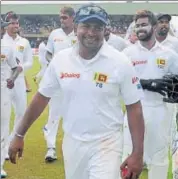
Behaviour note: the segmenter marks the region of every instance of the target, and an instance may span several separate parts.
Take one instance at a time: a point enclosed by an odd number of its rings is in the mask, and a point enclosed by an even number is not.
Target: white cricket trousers
[[[5,88],[1,88],[1,167],[2,169],[5,159],[5,158],[7,151],[7,146],[9,142],[9,129],[10,123],[11,111],[11,107],[10,94],[9,89]]]
[[[113,133],[113,135],[107,138],[103,139],[101,139],[89,142],[80,141],[69,136],[65,134],[64,136],[62,148],[63,149],[64,163],[65,173],[66,179],[120,179],[120,168],[122,156],[123,144],[123,132],[120,131]]]
[[[27,107],[27,99],[26,88],[24,76],[22,76],[20,75],[15,81],[14,87],[11,92],[11,99],[15,114],[15,118],[13,131],[16,127],[18,122],[23,118],[25,111]]]
[[[47,123],[44,127],[43,129],[44,133],[44,136],[47,144],[47,148],[56,148],[56,139],[58,131],[60,120],[62,115],[61,114],[62,110],[61,112],[62,105],[61,103],[62,97],[60,93],[56,93],[50,100],[49,103],[49,114]]]
[[[147,106],[143,105],[143,110],[145,125],[145,129],[144,150],[144,161],[147,163],[148,167],[148,179],[167,179],[168,165],[169,164],[168,153],[169,149],[170,129],[169,127],[171,122],[170,123],[171,118],[169,117],[169,113],[167,108],[166,105],[154,106],[155,107]],[[124,138],[123,161],[132,151],[132,143],[129,128],[127,123],[127,118],[125,118],[124,133]]]

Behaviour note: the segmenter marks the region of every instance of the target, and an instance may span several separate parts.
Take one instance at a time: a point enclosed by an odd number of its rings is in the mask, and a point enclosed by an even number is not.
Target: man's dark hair
[[[64,7],[59,11],[65,14],[68,14],[70,16],[75,16],[75,12],[73,8],[68,6],[66,6]]]
[[[134,19],[135,23],[138,19],[143,18],[148,18],[150,23],[154,26],[155,25],[157,24],[157,18],[156,17],[151,11],[147,10],[141,10],[137,11],[134,17]]]

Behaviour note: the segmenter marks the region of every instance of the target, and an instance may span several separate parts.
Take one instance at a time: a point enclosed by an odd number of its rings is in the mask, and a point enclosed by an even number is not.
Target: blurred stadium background
[[[87,1],[81,2],[83,1],[65,1],[67,2],[61,1],[2,1],[1,10],[2,15],[9,11],[14,11],[20,15],[20,23],[21,27],[20,31],[20,35],[26,37],[30,42],[33,49],[38,47],[37,39],[41,37],[48,37],[50,32],[54,29],[60,27],[59,16],[59,12],[62,6],[70,6],[76,9],[82,4],[80,3],[86,3]],[[178,17],[177,5],[176,1],[161,1],[118,1],[119,2],[113,1],[99,1],[95,1],[95,3],[99,3],[109,14],[111,18],[112,32],[123,37],[124,37],[127,30],[133,18],[133,14],[140,9],[148,9],[156,13],[162,12],[170,14]]]

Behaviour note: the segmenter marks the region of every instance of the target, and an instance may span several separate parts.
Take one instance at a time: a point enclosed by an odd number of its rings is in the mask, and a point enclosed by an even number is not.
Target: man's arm
[[[28,41],[27,40],[27,44],[25,49],[23,61],[22,66],[24,71],[25,71],[31,68],[33,64],[33,55],[31,47]]]
[[[144,124],[144,120],[143,116],[142,107],[140,102],[138,102],[130,105],[126,105],[126,109],[128,118],[128,122],[131,135],[133,147],[133,149],[132,153],[134,153],[141,156],[143,155],[144,131],[145,131]]]
[[[21,122],[20,121],[20,125],[17,126],[16,130],[16,134],[19,135],[23,136],[25,135],[27,131],[33,123],[41,114],[47,105],[50,99],[50,98],[44,96],[38,92],[37,92],[33,99],[32,100],[26,111],[24,116]]]

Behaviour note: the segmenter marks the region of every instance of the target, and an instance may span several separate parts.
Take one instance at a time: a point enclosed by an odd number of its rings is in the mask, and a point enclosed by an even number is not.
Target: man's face
[[[86,48],[92,49],[96,49],[100,47],[102,45],[104,38],[105,27],[103,23],[102,22],[98,20],[92,19],[93,20],[89,20],[82,23],[79,23],[76,29],[76,33],[79,41],[81,45],[85,47]]]
[[[19,23],[18,19],[10,19],[10,23],[11,22],[7,27],[7,31],[11,33],[11,34],[15,34],[19,32]]]
[[[74,20],[73,16],[69,16],[68,14],[64,13],[61,12],[60,15],[60,19],[61,27],[62,29],[71,27],[73,24],[73,20]]]
[[[163,16],[162,18],[158,20],[157,28],[156,29],[157,33],[161,36],[166,36],[168,33],[170,28],[170,24],[168,18]]]
[[[150,40],[154,32],[154,28],[147,17],[143,18],[139,18],[135,23],[135,30],[138,40],[142,41],[146,41]]]

